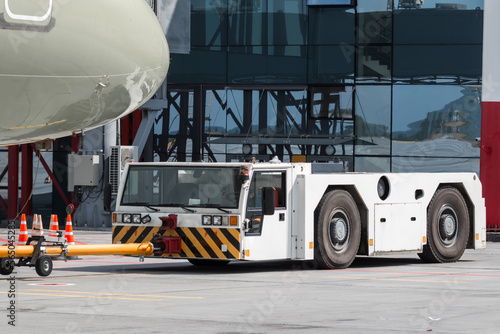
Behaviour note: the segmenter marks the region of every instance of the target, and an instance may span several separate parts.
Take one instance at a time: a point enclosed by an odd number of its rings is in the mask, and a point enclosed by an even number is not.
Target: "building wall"
[[[168,77],[170,98],[170,106],[155,129],[158,138],[163,137],[173,150],[162,159],[188,160],[192,157],[223,161],[259,154],[263,156],[276,154],[286,161],[293,160],[293,156],[306,156],[308,160],[344,160],[349,162],[351,170],[407,172],[414,171],[479,171],[479,142],[475,140],[480,136],[483,16],[484,0],[426,0],[421,8],[405,8],[405,1],[377,0],[357,0],[355,6],[309,6],[306,0],[191,0],[191,51],[189,55],[173,55]],[[320,144],[286,145],[287,139],[307,137],[325,138]],[[242,154],[242,145],[246,142],[253,147],[250,154]]]

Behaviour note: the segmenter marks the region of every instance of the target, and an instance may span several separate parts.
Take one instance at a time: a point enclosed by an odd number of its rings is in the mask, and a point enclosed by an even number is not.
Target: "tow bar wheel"
[[[53,267],[53,263],[51,257],[45,255],[40,257],[36,260],[35,267],[36,271],[39,276],[49,276],[52,271]]]
[[[318,206],[316,220],[316,238],[315,259],[318,263],[320,267],[328,269],[338,269],[348,267],[354,260],[359,247],[361,235],[361,221],[359,211],[355,202],[351,195],[346,190],[333,190],[325,195]]]
[[[12,259],[6,258],[0,258],[0,274],[5,275],[9,275],[13,272],[14,268],[14,262]]]
[[[423,261],[436,263],[441,262],[454,262],[460,259],[466,248],[468,242],[470,227],[470,223],[469,214],[466,202],[461,194],[456,188],[450,187],[444,187],[437,190],[429,205],[427,215],[427,236],[428,242],[423,248],[423,253],[418,255]]]

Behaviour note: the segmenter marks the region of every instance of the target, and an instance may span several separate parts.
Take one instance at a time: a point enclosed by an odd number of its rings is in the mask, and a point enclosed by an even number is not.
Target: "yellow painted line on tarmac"
[[[107,299],[125,300],[146,301],[163,301],[163,299],[154,299],[138,298],[124,297],[104,296],[87,295],[67,294],[70,293],[74,293],[72,292],[66,292],[66,294],[41,293],[35,293],[19,292],[15,291],[17,295],[21,295],[42,296],[60,297],[73,298],[84,298]],[[9,293],[7,292],[0,292],[1,293]]]
[[[282,275],[280,276],[292,277],[315,278],[323,278],[342,279],[365,280],[388,281],[416,282],[437,283],[451,283],[466,284],[470,282],[462,281],[452,281],[430,280],[425,280],[407,279],[385,278],[362,277],[335,276],[325,276],[303,275]]]
[[[134,294],[109,293],[105,292],[92,292],[76,291],[72,291],[45,289],[28,289],[28,291],[33,291],[54,292],[61,293],[61,292],[65,293],[78,294],[100,295],[111,296],[119,296],[142,297],[150,297],[168,299],[168,298],[185,299],[206,299],[203,297],[177,296],[154,295]]]

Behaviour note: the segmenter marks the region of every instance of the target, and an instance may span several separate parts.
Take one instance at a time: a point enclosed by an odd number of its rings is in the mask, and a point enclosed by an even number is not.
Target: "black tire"
[[[470,223],[469,214],[466,202],[461,194],[456,188],[450,187],[444,187],[437,190],[432,199],[429,205],[427,213],[427,243],[423,248],[423,252],[418,255],[423,261],[433,263],[439,263],[454,262],[458,261],[465,251],[469,239]]]
[[[53,263],[51,258],[48,256],[41,256],[36,260],[35,267],[36,271],[39,276],[49,276],[52,271],[53,267]]]
[[[347,268],[354,260],[359,248],[361,236],[361,220],[358,208],[355,201],[347,191],[341,190],[334,190],[324,195],[319,205],[316,213],[315,230],[315,258],[319,267],[327,269],[336,269]]]
[[[0,258],[0,274],[3,275],[9,275],[13,272],[14,268],[14,262],[12,259],[8,258]]]
[[[231,261],[227,260],[223,260],[203,259],[188,259],[188,261],[192,264],[196,266],[224,266],[226,265]]]

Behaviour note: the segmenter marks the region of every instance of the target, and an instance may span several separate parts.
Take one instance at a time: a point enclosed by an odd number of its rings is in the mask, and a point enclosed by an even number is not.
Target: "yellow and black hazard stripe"
[[[220,259],[240,259],[240,229],[230,228],[192,228],[180,227],[174,230],[163,230],[161,236],[172,237],[180,237],[182,241],[180,254],[163,254],[164,257],[193,258]],[[160,232],[160,227],[131,226],[113,226],[113,243],[140,243],[146,241],[152,241],[154,235]]]

